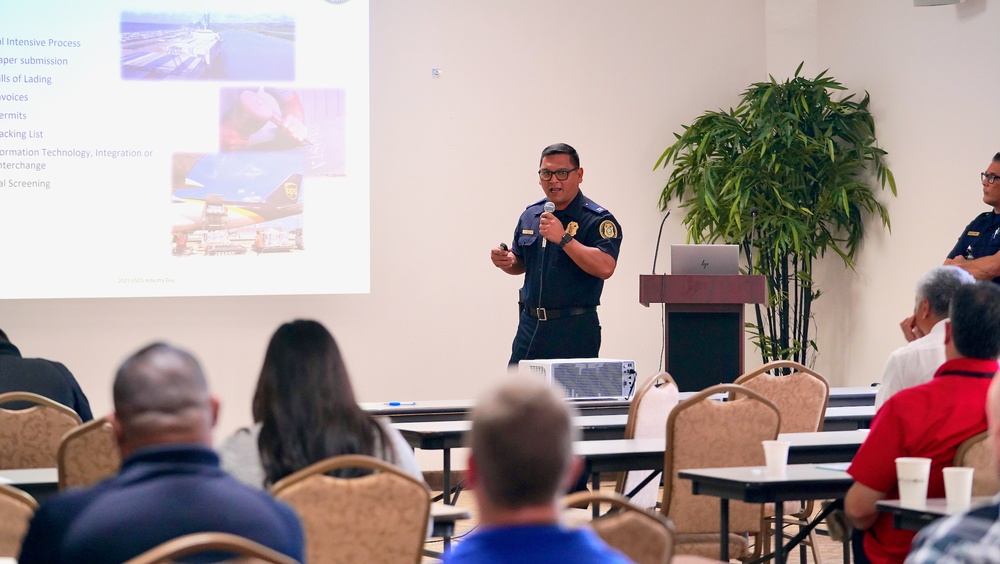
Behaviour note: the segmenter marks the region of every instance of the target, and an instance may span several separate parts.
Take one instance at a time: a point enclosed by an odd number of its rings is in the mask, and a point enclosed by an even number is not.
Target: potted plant
[[[684,219],[689,241],[740,244],[749,273],[765,275],[768,291],[768,303],[756,305],[756,323],[746,323],[764,363],[785,358],[811,367],[818,348],[809,328],[813,319],[812,302],[821,295],[813,280],[813,262],[833,250],[852,271],[869,217],[878,217],[883,228],[891,228],[887,210],[877,198],[875,188],[883,189],[887,183],[895,197],[896,189],[893,177],[883,160],[887,153],[878,147],[867,93],[857,102],[853,94],[836,101],[831,95],[847,89],[824,71],[812,79],[800,76],[801,63],[791,80],[754,83],[744,92],[736,109],[706,112],[675,136],[676,141],[664,151],[654,168],[673,168],[658,202],[662,211],[673,198],[687,211]]]

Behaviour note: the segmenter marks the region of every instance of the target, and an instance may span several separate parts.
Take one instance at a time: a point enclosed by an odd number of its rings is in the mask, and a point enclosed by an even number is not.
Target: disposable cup
[[[901,505],[907,507],[922,507],[926,504],[927,488],[931,459],[918,457],[900,457],[895,459],[897,474],[898,487]]]
[[[943,469],[944,483],[948,508],[961,509],[968,508],[971,502],[971,497],[974,472],[974,468],[970,467],[949,467]]]
[[[764,440],[762,443],[764,450],[766,466],[766,474],[775,476],[781,476],[786,475],[789,445],[789,441],[775,440]]]

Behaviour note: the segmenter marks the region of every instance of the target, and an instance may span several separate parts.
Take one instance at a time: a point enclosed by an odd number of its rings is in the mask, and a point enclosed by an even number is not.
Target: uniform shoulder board
[[[605,213],[607,210],[601,206],[589,199],[589,198],[584,197],[583,207],[592,212],[599,214]]]

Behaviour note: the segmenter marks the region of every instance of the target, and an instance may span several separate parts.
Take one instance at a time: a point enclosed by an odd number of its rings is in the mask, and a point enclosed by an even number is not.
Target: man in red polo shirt
[[[863,551],[855,545],[855,560],[860,563],[903,563],[915,532],[894,529],[890,515],[876,511],[875,503],[882,499],[898,499],[895,459],[899,457],[924,457],[932,459],[928,488],[928,498],[944,498],[942,468],[951,466],[957,447],[962,441],[987,429],[986,400],[990,383],[1000,367],[996,359],[1000,356],[1000,286],[987,282],[979,282],[957,289],[952,301],[944,336],[946,360],[930,382],[900,391],[888,399],[873,419],[870,433],[854,458],[848,472],[855,480],[845,499],[845,512],[855,528],[863,532]]]

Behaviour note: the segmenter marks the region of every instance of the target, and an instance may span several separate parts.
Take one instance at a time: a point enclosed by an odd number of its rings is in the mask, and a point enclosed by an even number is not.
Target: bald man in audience
[[[890,397],[873,418],[870,432],[851,463],[848,472],[855,480],[844,501],[846,515],[856,529],[855,562],[891,563],[903,561],[909,551],[915,532],[895,529],[890,514],[878,512],[874,504],[881,499],[898,499],[895,459],[899,457],[924,457],[932,459],[927,494],[930,499],[944,497],[942,468],[951,466],[958,444],[987,429],[986,400],[989,387],[1000,366],[997,361],[1000,351],[1000,286],[989,282],[978,282],[960,287],[953,296],[944,336],[946,359],[930,382],[905,389]]]
[[[47,563],[121,563],[168,540],[190,533],[217,531],[243,536],[298,560],[303,559],[303,532],[296,513],[264,492],[245,487],[220,469],[218,457],[211,448],[211,432],[218,414],[219,402],[210,394],[199,364],[188,352],[158,342],[142,349],[126,360],[118,370],[113,387],[114,415],[110,417],[123,460],[119,474],[91,488],[67,491],[43,503],[32,520],[18,560],[20,564]]]
[[[9,339],[6,333],[0,328],[0,393],[13,392],[28,392],[38,394],[71,408],[78,414],[84,423],[93,419],[89,401],[71,372],[61,363],[39,358],[23,358],[20,351]],[[25,409],[34,404],[23,402],[12,402],[1,406],[8,409]]]
[[[904,337],[909,343],[893,351],[887,360],[881,382],[876,395],[875,405],[878,409],[887,399],[900,390],[930,381],[937,370],[946,361],[944,339],[945,326],[952,297],[957,289],[966,284],[974,283],[975,279],[970,273],[956,266],[938,266],[925,273],[917,282],[915,303],[913,313],[900,324]]]
[[[978,562],[1000,562],[1000,499],[995,498],[989,504],[939,520],[923,528],[914,539],[911,552],[905,564],[939,564]],[[992,443],[996,466],[1000,469],[1000,380],[994,378],[989,390],[987,416],[989,423],[989,439]]]
[[[572,454],[572,444],[577,435],[566,402],[551,387],[540,382],[519,378],[503,385],[482,399],[473,411],[469,445],[471,450],[465,479],[476,498],[480,519],[479,528],[456,547],[444,561],[449,564],[475,564],[516,562],[520,564],[563,562],[578,564],[620,564],[630,562],[624,556],[610,548],[591,530],[584,528],[571,529],[560,525],[558,498],[575,481],[581,470],[581,461]]]

